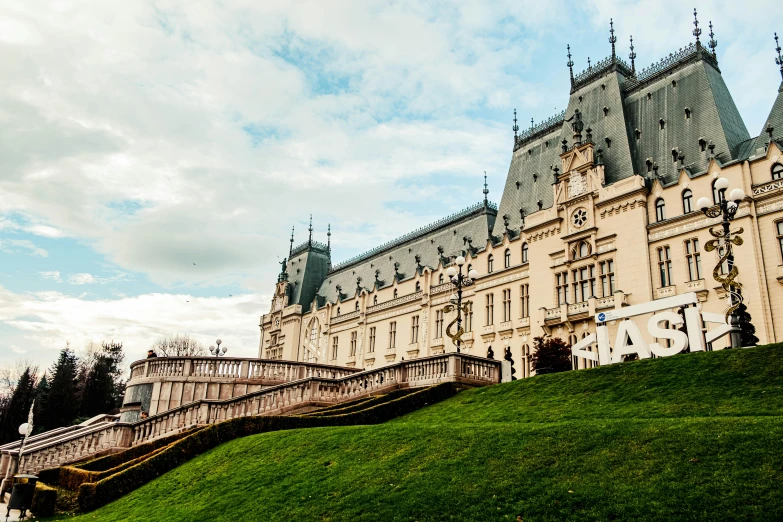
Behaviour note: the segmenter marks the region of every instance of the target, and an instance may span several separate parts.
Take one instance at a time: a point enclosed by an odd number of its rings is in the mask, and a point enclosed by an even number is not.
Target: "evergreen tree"
[[[98,352],[93,353],[91,359],[84,364],[85,372],[81,398],[80,414],[85,417],[91,417],[104,413],[110,413],[120,405],[124,391],[124,383],[121,379],[122,375],[121,364],[124,359],[124,355],[122,351],[122,343],[104,342]]]
[[[755,335],[755,328],[751,322],[751,316],[747,310],[747,306],[742,302],[735,312],[737,316],[741,334],[741,344],[743,347],[752,346],[756,346],[759,340]]]
[[[18,428],[21,424],[27,422],[29,411],[35,396],[36,379],[35,370],[28,367],[20,377],[8,404],[2,423],[0,423],[0,444],[2,444],[19,439]]]
[[[41,421],[44,409],[48,399],[50,389],[49,380],[45,373],[39,381],[35,390],[35,398],[34,415],[36,420],[34,424],[34,433],[39,433],[44,431]]]
[[[50,372],[52,376],[49,386],[48,399],[42,411],[41,427],[45,430],[70,425],[79,413],[80,399],[78,392],[77,373],[78,361],[76,356],[67,345],[61,351],[57,361]]]
[[[535,352],[531,358],[533,368],[537,375],[572,370],[572,356],[570,346],[559,338],[552,338],[534,337]]]

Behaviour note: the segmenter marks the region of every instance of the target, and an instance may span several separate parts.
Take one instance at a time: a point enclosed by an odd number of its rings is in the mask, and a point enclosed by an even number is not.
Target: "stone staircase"
[[[449,353],[400,362],[379,368],[359,372],[334,378],[311,376],[294,380],[228,399],[202,399],[178,406],[139,421],[130,423],[120,422],[116,416],[102,415],[76,426],[56,429],[30,438],[22,453],[18,472],[32,473],[106,453],[123,449],[187,430],[194,426],[212,424],[239,417],[258,415],[315,414],[315,409],[350,405],[356,401],[370,397],[406,389],[426,387],[445,382],[452,382],[463,387],[485,386],[501,382],[501,362],[463,354]],[[0,447],[0,476],[7,477],[14,473],[19,455],[19,442]]]

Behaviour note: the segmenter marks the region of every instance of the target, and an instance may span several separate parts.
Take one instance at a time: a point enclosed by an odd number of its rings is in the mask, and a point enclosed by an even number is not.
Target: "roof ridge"
[[[483,201],[466,208],[413,231],[376,247],[370,250],[334,265],[328,273],[331,274],[346,267],[368,259],[373,256],[430,232],[468,216],[480,210],[487,208],[495,211],[499,210],[497,204],[490,202],[486,206]]]

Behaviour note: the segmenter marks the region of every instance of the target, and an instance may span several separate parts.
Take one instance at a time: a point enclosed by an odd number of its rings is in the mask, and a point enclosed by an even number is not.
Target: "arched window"
[[[693,211],[692,204],[692,191],[688,189],[682,192],[683,211],[685,214],[689,213]]]
[[[341,310],[339,306],[337,309],[337,316],[340,316]]]
[[[658,198],[655,203],[656,217],[656,221],[660,222],[666,219],[665,216],[665,203],[662,198]]]
[[[398,296],[398,289],[394,289],[393,296],[393,298],[397,298]]]
[[[377,305],[378,301],[378,296],[376,296],[378,295],[374,296],[373,300],[373,304],[376,305]]]
[[[714,180],[713,179],[712,186],[713,200],[715,204],[719,204],[723,199],[724,198],[720,190],[716,188],[715,184],[717,180],[718,179]]]
[[[591,245],[586,241],[580,241],[572,248],[571,252],[572,256],[572,260],[577,260],[589,256],[591,253]]]
[[[416,283],[415,290],[417,292],[421,291],[421,286],[420,282],[417,281]]]
[[[493,271],[493,256],[491,253],[488,257],[487,264],[487,273],[492,273]]]
[[[439,276],[439,284],[443,284],[444,282],[444,275],[442,272]]]
[[[771,168],[772,180],[778,180],[783,179],[783,164],[779,163],[775,163]]]
[[[522,263],[527,263],[528,261],[528,247],[527,243],[523,243],[522,246]]]
[[[505,268],[509,268],[511,264],[511,254],[510,249],[506,249],[504,255],[504,266]]]
[[[470,272],[472,269],[472,264],[469,264],[468,266],[467,273],[471,273]]]
[[[355,304],[355,311],[359,311],[360,305],[358,301]]]

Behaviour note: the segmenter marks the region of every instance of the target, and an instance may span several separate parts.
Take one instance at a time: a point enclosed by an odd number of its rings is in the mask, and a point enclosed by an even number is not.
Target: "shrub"
[[[242,417],[211,425],[178,440],[148,458],[96,482],[83,483],[79,486],[78,501],[80,510],[84,512],[91,511],[124,495],[202,453],[232,439],[253,434],[283,430],[314,427],[381,423],[450,397],[458,391],[451,383],[445,383],[405,395],[360,411],[323,417],[279,416],[264,416]]]
[[[37,482],[32,502],[31,511],[33,513],[38,517],[48,517],[54,515],[57,498],[57,490],[39,481]]]
[[[571,349],[561,338],[552,338],[534,337],[535,352],[532,357],[532,365],[537,375],[549,373],[554,373],[572,370]]]

